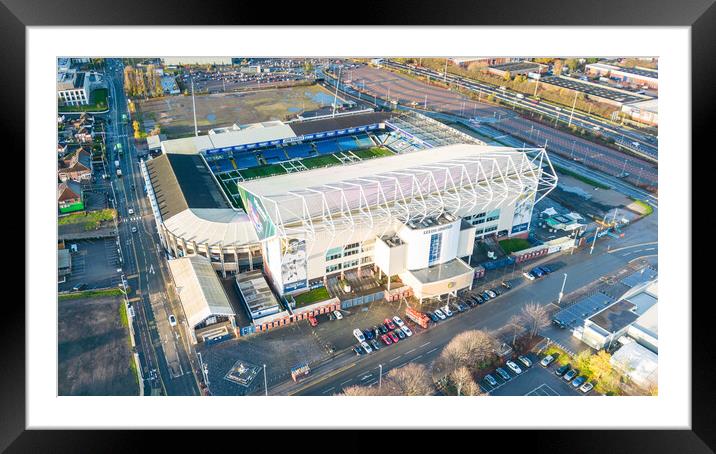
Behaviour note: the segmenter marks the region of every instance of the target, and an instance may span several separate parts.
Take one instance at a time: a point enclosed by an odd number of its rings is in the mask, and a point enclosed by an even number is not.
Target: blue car
[[[374,334],[372,330],[364,330],[363,332],[366,339],[369,340],[373,339],[374,338]]]
[[[544,272],[540,269],[537,267],[536,267],[532,269],[531,272],[535,277],[539,278],[543,276],[544,274]]]
[[[538,267],[544,274],[548,274],[552,272],[551,268],[550,268],[546,265],[542,265]]]

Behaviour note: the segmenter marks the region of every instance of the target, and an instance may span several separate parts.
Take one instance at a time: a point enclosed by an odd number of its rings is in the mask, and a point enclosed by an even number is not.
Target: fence
[[[341,309],[346,309],[360,305],[382,300],[384,297],[385,293],[384,291],[380,291],[375,293],[361,296],[346,300],[341,301]]]

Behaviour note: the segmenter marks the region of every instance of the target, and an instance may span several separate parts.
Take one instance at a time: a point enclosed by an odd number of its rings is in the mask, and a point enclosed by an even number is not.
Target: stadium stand
[[[309,157],[315,155],[315,151],[313,147],[310,143],[304,143],[300,144],[286,147],[284,149],[289,158],[298,158]]]
[[[281,162],[289,159],[283,150],[279,149],[271,149],[260,152],[263,156],[267,163],[271,164]]]
[[[258,162],[254,153],[244,153],[240,154],[234,154],[234,160],[236,163],[238,169],[243,169],[257,166]],[[232,168],[228,170],[234,170]]]
[[[354,138],[352,137],[341,137],[336,140],[339,148],[343,151],[349,151],[354,150],[358,148],[358,146]]]
[[[335,139],[330,139],[328,140],[318,141],[314,143],[319,154],[329,154],[341,151]]]

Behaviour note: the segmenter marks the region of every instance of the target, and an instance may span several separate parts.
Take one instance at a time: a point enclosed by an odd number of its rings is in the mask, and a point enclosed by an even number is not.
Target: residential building
[[[69,156],[58,161],[58,178],[62,183],[71,180],[77,182],[86,181],[92,178],[92,163],[91,154],[83,148],[80,148]]]
[[[62,105],[73,106],[85,105],[89,104],[90,96],[90,82],[85,72],[67,71],[57,73],[57,96],[59,101]]]
[[[84,210],[84,205],[83,201],[81,185],[74,181],[68,180],[58,184],[58,195],[57,193],[59,211],[63,214]]]

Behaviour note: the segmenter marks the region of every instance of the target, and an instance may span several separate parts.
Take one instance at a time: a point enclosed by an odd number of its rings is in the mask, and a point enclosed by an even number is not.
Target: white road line
[[[655,248],[651,247],[653,248],[649,248],[643,249],[646,251],[651,251],[657,249]]]
[[[367,374],[360,378],[361,381],[368,379],[373,375],[371,374]],[[357,376],[360,377],[360,376],[361,375]]]
[[[423,344],[419,347],[417,348],[421,348],[426,346],[430,344],[432,342],[430,341],[427,342]]]
[[[438,350],[439,347],[435,347],[437,348],[434,348],[430,350],[427,352],[425,353],[428,354],[429,354],[437,350]]]
[[[411,353],[415,351],[417,349],[415,348],[414,348],[410,350],[405,352],[406,355]]]
[[[341,383],[340,384],[341,387],[347,383],[348,383],[354,379],[349,379]]]
[[[325,394],[335,389],[335,387],[330,387],[332,388],[329,388],[324,391],[323,390],[323,394]]]
[[[401,355],[400,355],[388,361],[391,362],[392,362],[400,358],[401,357],[403,356]]]
[[[412,359],[415,360],[416,360],[422,357],[424,355],[422,354],[414,358]]]

